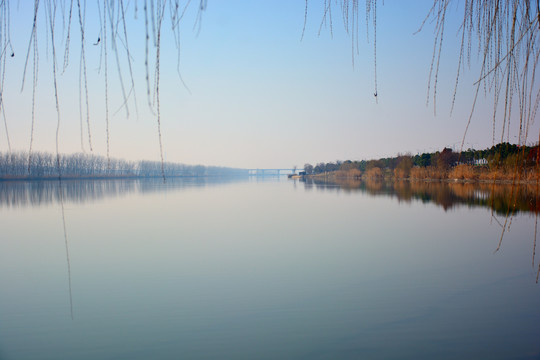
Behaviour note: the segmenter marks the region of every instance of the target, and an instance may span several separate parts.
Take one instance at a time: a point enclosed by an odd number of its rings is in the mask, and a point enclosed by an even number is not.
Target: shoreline
[[[475,179],[443,178],[412,178],[378,177],[356,176],[339,176],[329,173],[331,174],[327,174],[305,175],[305,179],[336,181],[356,181],[360,182],[365,181],[372,181],[389,182],[387,181],[398,182],[402,181],[409,182],[443,183],[483,184],[508,185],[533,185],[540,184],[540,179],[532,180],[527,180],[519,179],[521,180],[498,179]]]

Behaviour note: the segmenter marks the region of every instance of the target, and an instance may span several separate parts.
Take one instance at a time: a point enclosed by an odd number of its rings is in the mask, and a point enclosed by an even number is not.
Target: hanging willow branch
[[[34,130],[36,121],[36,89],[38,84],[39,44],[38,27],[43,27],[46,34],[41,40],[45,40],[48,54],[52,56],[53,89],[57,115],[56,144],[57,152],[60,142],[60,101],[58,76],[65,74],[70,64],[70,49],[73,43],[73,31],[79,32],[80,45],[79,74],[79,113],[81,148],[84,153],[84,132],[87,133],[88,146],[93,152],[93,146],[91,126],[89,85],[86,44],[87,40],[86,31],[87,0],[34,0],[32,13],[33,21],[24,62],[21,85],[21,92],[24,88],[27,72],[30,62],[32,67],[32,99],[29,156],[28,162],[31,163],[35,134]],[[126,19],[129,13],[129,7],[133,6],[135,20],[137,16],[137,2],[119,0],[97,0],[96,5],[100,23],[99,36],[91,42],[100,48],[99,72],[104,78],[104,93],[107,157],[110,158],[111,132],[109,121],[110,93],[109,55],[114,56],[122,99],[118,109],[124,109],[127,117],[130,113],[130,104],[138,115],[138,105],[135,87],[135,77],[132,63],[135,56],[130,49],[129,32]],[[144,57],[146,72],[146,89],[149,109],[157,118],[160,158],[164,162],[162,140],[159,89],[161,43],[164,19],[170,19],[178,61],[177,70],[180,81],[189,92],[188,88],[180,74],[180,24],[191,2],[178,0],[144,0],[145,53]],[[5,93],[4,82],[7,61],[15,55],[11,45],[9,0],[0,0],[0,109],[3,116],[4,130],[7,147],[11,152],[11,143],[8,130],[8,123],[5,113],[3,95]],[[205,0],[199,0],[195,27],[200,28],[203,13],[207,5]],[[59,69],[57,65],[57,49],[59,45],[63,46],[63,60]],[[62,31],[55,25],[59,20],[62,26]],[[72,21],[78,21],[78,27],[72,27]]]
[[[500,141],[510,140],[510,121],[516,118],[519,122],[518,145],[523,145],[527,143],[529,126],[536,116],[540,99],[540,92],[536,80],[536,69],[540,52],[539,36],[540,26],[540,10],[538,2],[506,0],[489,1],[485,0],[465,0],[463,7],[463,18],[460,29],[461,33],[461,43],[452,103],[453,108],[460,78],[461,67],[466,63],[469,65],[475,51],[479,58],[481,67],[475,84],[476,94],[468,121],[467,129],[472,120],[475,108],[476,100],[481,91],[493,93],[493,115],[492,120],[493,144],[496,140],[495,130],[500,129]],[[436,0],[427,17],[434,20],[436,31],[434,53],[429,80],[433,85],[433,90],[428,93],[428,99],[432,98],[435,105],[437,96],[437,77],[447,13],[451,0]],[[501,118],[496,115],[502,108]],[[462,148],[465,141],[466,131],[462,141]],[[475,42],[477,46],[476,51],[472,48]]]

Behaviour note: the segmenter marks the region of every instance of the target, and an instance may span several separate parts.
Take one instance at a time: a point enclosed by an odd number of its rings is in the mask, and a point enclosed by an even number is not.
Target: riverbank
[[[363,180],[410,181],[462,183],[527,184],[535,184],[540,181],[540,172],[536,167],[519,170],[505,168],[491,169],[484,167],[469,165],[458,165],[448,170],[432,167],[414,167],[407,173],[399,171],[375,167],[363,172],[357,169],[343,170],[307,175],[306,177],[312,179],[325,179],[329,181],[350,180]]]

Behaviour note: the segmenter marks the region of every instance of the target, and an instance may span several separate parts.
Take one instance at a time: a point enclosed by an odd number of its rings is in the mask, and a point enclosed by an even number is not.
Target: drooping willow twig
[[[88,140],[90,151],[93,151],[92,145],[92,141],[90,125],[90,120],[89,97],[88,90],[87,67],[86,63],[85,42],[85,23],[83,14],[83,10],[86,14],[86,1],[84,1],[82,10],[80,0],[77,0],[78,15],[80,31],[81,43],[80,56],[79,79],[79,94],[81,91],[81,77],[84,81],[84,85],[86,112],[86,120],[88,136]],[[82,100],[79,104],[80,108],[80,119],[82,123]],[[82,125],[81,127],[81,137],[82,135]]]
[[[156,79],[155,90],[157,106],[157,121],[159,141],[160,152],[161,166],[161,170],[163,179],[165,182],[164,158],[163,153],[163,149],[161,127],[160,97],[159,95],[160,67],[160,54],[161,36],[161,32],[163,17],[165,3],[162,8],[161,5],[158,10],[157,27],[157,50],[156,55],[155,74],[156,72],[155,79]]]
[[[0,106],[2,111],[2,115],[8,148],[9,152],[11,152],[11,144],[8,127],[7,120],[5,113],[5,104],[4,100],[5,80],[7,56],[6,57],[8,46],[12,52],[12,55],[14,55],[13,51],[11,48],[11,44],[9,26],[10,28],[9,19],[9,4],[4,1],[0,3],[0,12],[1,10],[0,18],[2,22],[0,25],[0,38],[2,42],[2,50],[0,54],[1,79],[0,84]]]
[[[66,222],[64,202],[64,196],[63,183],[61,177],[58,182],[59,200],[60,200],[62,220],[62,226],[66,253],[66,257],[68,277],[68,288],[70,307],[70,314],[72,321],[74,318],[72,288],[71,270],[69,250],[67,229]]]
[[[103,5],[103,17],[102,28],[103,46],[102,44],[104,59],[103,63],[104,65],[104,80],[105,102],[105,110],[106,132],[107,139],[106,143],[107,153],[106,151],[107,161],[107,169],[110,170],[110,140],[109,117],[109,109],[108,86],[108,67],[107,44],[107,19],[106,12],[107,0],[104,0]]]
[[[56,57],[55,36],[54,38],[55,30],[56,4],[54,4],[49,0],[46,4],[46,10],[48,14],[49,23],[51,40],[52,59],[53,67],[53,79],[54,91],[55,105],[57,116],[56,139],[56,159],[57,161],[58,175],[60,179],[62,175],[61,172],[60,160],[59,143],[60,142],[59,135],[60,131],[61,119],[59,101],[57,80]]]

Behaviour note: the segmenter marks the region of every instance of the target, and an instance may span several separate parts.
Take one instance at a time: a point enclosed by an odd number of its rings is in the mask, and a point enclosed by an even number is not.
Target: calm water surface
[[[135,181],[35,182],[0,183],[0,359],[426,359],[540,359],[540,285],[535,283],[538,259],[533,259],[536,197],[517,209],[497,252],[505,219],[485,188],[454,188],[419,190],[406,184],[390,188],[378,185],[354,186],[306,183],[283,179],[232,181],[205,180]]]

